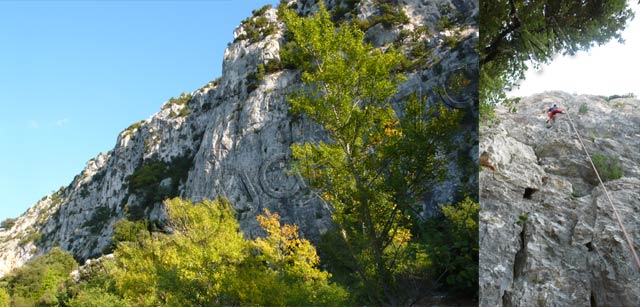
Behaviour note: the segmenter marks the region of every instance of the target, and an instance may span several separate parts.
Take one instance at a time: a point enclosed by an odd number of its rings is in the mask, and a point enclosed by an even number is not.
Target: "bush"
[[[633,93],[626,93],[628,94],[620,95],[612,95],[605,98],[606,101],[609,101],[614,99],[623,98],[634,98],[637,96]]]
[[[31,242],[35,244],[39,243],[42,237],[42,234],[36,230],[30,229],[27,233],[27,234],[22,237],[18,243],[19,246],[22,247],[26,245]]]
[[[88,227],[90,231],[93,235],[99,235],[104,226],[108,223],[112,216],[112,210],[105,206],[100,207],[96,207],[92,217],[83,224],[83,227]]]
[[[449,290],[455,293],[471,296],[477,295],[478,287],[478,254],[479,250],[478,239],[478,224],[479,204],[468,197],[455,205],[442,206],[444,220],[436,219],[429,222],[434,225],[427,226],[427,236],[431,244],[428,245],[427,252],[431,256],[436,274],[444,277]]]
[[[592,155],[592,160],[600,176],[603,181],[608,181],[618,179],[623,176],[623,169],[619,162],[616,158],[603,155],[597,153]]]
[[[143,218],[146,209],[163,200],[163,199],[178,196],[180,182],[185,181],[192,164],[192,158],[189,153],[182,156],[178,157],[167,163],[160,161],[150,161],[142,165],[135,170],[133,174],[127,177],[128,187],[129,194],[137,194],[143,198],[138,205],[128,207],[127,217],[133,220],[138,220]],[[171,186],[164,188],[160,187],[160,182],[167,178],[171,178]]]
[[[15,224],[17,220],[17,218],[7,218],[0,223],[0,227],[5,228],[3,229],[8,229],[12,228]]]
[[[52,202],[51,200],[52,206],[56,206],[62,203],[65,191],[65,189],[64,187],[60,187],[58,191],[54,192],[52,195]]]
[[[247,92],[249,93],[253,91],[258,87],[260,82],[264,79],[265,73],[265,68],[264,64],[258,64],[257,67],[256,71],[253,72],[247,75]]]
[[[317,306],[344,305],[347,294],[343,289],[329,281],[330,274],[318,268],[318,258],[310,242],[300,237],[296,226],[281,225],[277,215],[267,213],[259,219],[261,225],[268,234],[264,239],[244,240],[231,205],[227,200],[205,201],[196,204],[176,198],[166,202],[173,234],[136,235],[136,242],[121,242],[116,250],[116,267],[112,272],[117,293],[139,306]]]
[[[262,16],[268,10],[272,8],[272,6],[271,4],[267,4],[259,9],[255,10],[252,11],[252,15],[255,17]]]
[[[172,107],[173,105],[182,106],[179,113],[171,112],[169,116],[171,118],[186,116],[190,114],[190,111],[188,105],[191,101],[194,95],[190,94],[181,93],[181,95],[177,98],[171,97],[167,103],[163,105],[162,110],[168,109]]]
[[[353,16],[355,12],[356,5],[358,4],[358,0],[340,0],[335,2],[335,4],[331,13],[331,18],[333,22],[337,24],[343,20],[347,13],[349,13]]]
[[[10,297],[6,289],[1,287],[0,288],[0,307],[9,307]]]
[[[124,303],[126,302],[116,295],[108,292],[102,289],[95,287],[97,288],[90,288],[84,289],[78,293],[75,297],[71,298],[68,302],[68,307],[125,307],[131,305]]]
[[[260,82],[264,79],[265,75],[271,74],[281,70],[283,67],[282,62],[278,59],[270,59],[264,64],[258,64],[256,71],[247,75],[247,92],[249,93],[253,91],[258,87]]]
[[[379,5],[380,15],[373,18],[373,25],[381,23],[386,30],[390,29],[394,26],[401,25],[409,23],[409,18],[406,14],[400,7],[394,6],[384,3]]]
[[[578,114],[586,114],[588,111],[588,107],[586,103],[583,103],[580,107],[578,112],[580,113]]]
[[[61,288],[71,272],[78,267],[77,263],[69,253],[65,252],[58,248],[54,248],[47,254],[35,257],[24,265],[5,277],[9,288],[12,289],[12,299],[15,306],[58,306],[59,302],[58,297],[60,287]]]
[[[124,134],[126,136],[133,137],[134,132],[143,125],[145,121],[143,120],[130,125],[129,127],[125,129]]]
[[[244,33],[235,38],[234,42],[240,41],[245,39],[249,41],[249,43],[255,43],[260,39],[268,36],[275,33],[277,29],[274,24],[269,23],[268,19],[263,15],[267,10],[271,8],[271,5],[266,5],[258,10],[253,10],[253,16],[245,19],[241,23]]]

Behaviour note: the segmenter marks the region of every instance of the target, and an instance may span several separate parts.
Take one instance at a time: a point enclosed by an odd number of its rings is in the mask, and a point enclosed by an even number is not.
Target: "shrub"
[[[623,175],[623,169],[619,162],[619,160],[615,158],[596,153],[591,156],[592,160],[599,174],[603,181],[615,180],[621,178]]]
[[[52,200],[51,202],[53,206],[56,206],[62,203],[65,190],[65,188],[64,187],[60,187],[60,189],[52,194]]]
[[[258,64],[256,70],[252,73],[248,74],[247,79],[246,77],[247,83],[247,92],[249,93],[253,91],[258,87],[260,82],[264,79],[265,75],[271,74],[281,70],[283,66],[282,62],[278,59],[270,59],[264,64]]]
[[[268,10],[272,8],[272,6],[271,4],[267,4],[259,9],[255,10],[252,11],[252,15],[255,17],[264,15],[264,13]]]
[[[0,227],[5,228],[3,229],[8,229],[12,228],[15,224],[17,220],[17,218],[7,218],[0,223]]]
[[[22,247],[26,245],[31,242],[35,244],[39,243],[42,237],[41,233],[33,229],[30,229],[20,240],[18,243],[19,246]]]
[[[142,165],[135,170],[133,174],[127,177],[128,187],[129,194],[137,194],[143,198],[138,205],[128,207],[127,217],[132,220],[138,220],[143,218],[145,210],[150,207],[166,198],[178,196],[180,182],[186,180],[187,175],[192,163],[192,159],[189,153],[182,156],[174,158],[171,162],[167,163],[162,161],[150,161]],[[171,178],[171,186],[166,188],[160,187],[160,182],[167,178]]]
[[[400,7],[396,6],[392,6],[386,3],[382,3],[384,4],[379,4],[380,15],[373,17],[373,24],[381,23],[385,29],[390,29],[394,26],[405,24],[409,23],[409,18],[406,14]]]
[[[186,106],[182,108],[177,115],[177,117],[185,117],[189,115],[190,113],[190,109]]]
[[[433,263],[436,274],[442,272],[445,282],[450,290],[458,294],[477,295],[478,287],[478,224],[479,204],[471,199],[467,198],[457,204],[442,207],[444,220],[433,220],[431,227],[427,228],[427,235],[432,240],[427,249],[428,253],[432,256]]]
[[[114,233],[112,237],[112,242],[114,246],[121,242],[136,242],[149,236],[149,232],[145,231],[148,229],[148,225],[146,221],[130,221],[126,219],[121,219],[114,224]]]
[[[0,306],[5,307],[5,306],[9,306],[10,298],[10,297],[6,289],[2,287],[0,287]]]
[[[103,289],[95,287],[90,287],[92,288],[83,289],[74,297],[68,301],[68,307],[121,307],[130,306],[126,302],[116,295],[109,292]]]
[[[253,10],[253,16],[245,19],[241,23],[244,33],[235,38],[234,42],[240,41],[245,39],[249,41],[249,43],[255,43],[260,39],[268,36],[275,33],[277,29],[274,24],[269,23],[268,19],[263,15],[267,10],[271,8],[271,5],[266,5],[258,10]]]
[[[58,289],[62,286],[69,275],[78,265],[72,256],[58,248],[54,248],[48,253],[34,258],[21,267],[17,269],[5,278],[8,284],[8,288],[12,289],[12,300],[15,306],[58,306]]]
[[[182,106],[179,113],[171,112],[169,116],[171,118],[173,118],[190,115],[190,111],[188,105],[192,99],[194,95],[190,94],[181,93],[181,95],[177,98],[171,97],[167,103],[163,105],[162,110],[168,109],[172,107],[173,105]]]
[[[249,74],[248,75],[246,79],[247,81],[247,92],[249,93],[253,91],[258,87],[260,82],[264,79],[265,73],[265,65],[263,64],[258,64],[257,67],[256,71],[253,72]]]
[[[580,113],[578,114],[586,114],[588,111],[588,107],[586,103],[583,103],[580,107],[578,112]]]
[[[221,78],[219,77],[209,82],[197,90],[200,92],[203,92],[205,88],[210,88],[218,86],[220,84]]]
[[[116,250],[116,267],[112,272],[117,293],[140,306],[339,306],[344,305],[347,294],[342,288],[329,281],[330,275],[318,268],[319,260],[314,248],[309,241],[300,237],[296,226],[280,224],[278,215],[267,213],[258,220],[268,234],[264,239],[244,240],[231,205],[227,200],[205,201],[196,204],[176,198],[166,202],[171,227],[173,231],[172,235],[140,231],[143,235],[135,235],[136,241],[120,242]]]
[[[101,181],[106,175],[106,169],[102,168],[104,169],[102,169],[95,173],[91,179],[92,183],[93,182]]]
[[[623,98],[634,98],[637,96],[633,93],[626,93],[628,94],[618,95],[613,95],[606,97],[605,101],[606,100],[609,101],[614,99]]]
[[[145,121],[143,120],[130,125],[129,127],[125,129],[124,134],[126,136],[132,137],[135,131],[143,125]]]
[[[281,59],[269,59],[264,66],[264,72],[265,74],[269,74],[277,72],[283,69],[282,64],[283,63],[279,60]]]
[[[112,217],[112,211],[108,207],[102,206],[96,208],[91,218],[84,223],[82,227],[88,227],[91,233],[97,236]]]

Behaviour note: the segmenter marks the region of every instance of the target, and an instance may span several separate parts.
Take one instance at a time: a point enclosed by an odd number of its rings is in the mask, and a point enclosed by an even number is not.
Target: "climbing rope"
[[[606,187],[603,182],[581,138],[574,125],[570,115],[566,111],[565,113],[569,120],[570,124],[578,138],[587,156],[590,163],[594,170],[599,181],[605,192],[605,194],[608,199],[618,223],[623,233],[627,243],[632,253],[639,270],[640,270],[640,259],[637,254],[632,242],[624,226],[616,208],[614,205]]]

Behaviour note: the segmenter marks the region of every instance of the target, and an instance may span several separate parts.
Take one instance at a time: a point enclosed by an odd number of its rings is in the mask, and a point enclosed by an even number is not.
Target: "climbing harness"
[[[587,156],[590,163],[594,170],[599,181],[605,192],[605,194],[613,210],[614,214],[621,229],[623,233],[627,243],[632,253],[639,270],[640,270],[640,259],[637,254],[632,242],[623,224],[616,208],[614,205],[606,187],[603,182],[585,146],[572,121],[571,117],[568,112],[564,112],[569,120],[570,124],[578,138]]]

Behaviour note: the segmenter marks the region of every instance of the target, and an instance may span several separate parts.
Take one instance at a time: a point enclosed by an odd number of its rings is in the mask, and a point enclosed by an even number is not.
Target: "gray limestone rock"
[[[591,155],[598,154],[618,160],[623,173],[621,178],[604,182],[636,247],[640,246],[640,137],[640,101],[633,99],[620,99],[608,101],[598,96],[575,96],[560,92],[548,92],[525,98],[511,110],[503,106],[495,108],[498,121],[481,126],[479,153],[486,153],[495,171],[483,167],[480,174],[481,211],[480,216],[480,306],[636,306],[640,300],[640,273],[614,216],[613,211],[578,139],[571,126],[572,121]],[[555,124],[547,125],[544,111],[555,103],[569,114],[557,115]]]
[[[162,225],[166,215],[159,197],[173,195],[198,200],[223,196],[230,200],[236,210],[241,228],[247,236],[261,235],[255,217],[266,209],[279,212],[285,222],[298,224],[304,235],[313,239],[331,227],[331,218],[327,208],[322,206],[300,177],[287,175],[291,143],[320,141],[326,137],[318,126],[301,117],[290,115],[285,98],[287,91],[300,84],[298,71],[286,70],[266,74],[262,80],[249,80],[259,65],[279,58],[279,51],[283,41],[282,23],[278,21],[275,9],[268,9],[263,14],[277,30],[257,40],[241,39],[246,32],[242,24],[234,31],[235,41],[225,50],[222,75],[219,80],[189,94],[191,98],[166,101],[158,113],[125,129],[119,136],[114,149],[89,161],[83,171],[67,186],[55,194],[44,198],[20,217],[11,229],[0,229],[0,276],[35,256],[58,246],[71,253],[81,262],[109,252],[114,223],[132,212]],[[408,80],[400,86],[395,102],[415,93],[428,97],[432,103],[443,100],[451,106],[469,110],[477,106],[477,93],[472,89],[453,99],[445,97],[436,89],[446,86],[448,75],[462,70],[477,73],[477,30],[472,15],[477,15],[477,1],[437,1],[444,6],[453,7],[461,5],[469,9],[459,13],[468,17],[457,35],[460,42],[453,48],[442,43],[442,38],[452,34],[451,29],[439,32],[435,25],[440,17],[435,4],[421,0],[403,0],[398,3],[410,19],[409,23],[380,33],[380,27],[372,27],[366,34],[380,38],[379,44],[389,43],[400,30],[426,26],[433,30],[423,39],[433,51],[423,66],[407,72]],[[452,179],[434,188],[434,193],[425,203],[433,204],[451,202],[457,189],[467,187],[474,191],[478,178],[453,162],[451,168]],[[131,176],[150,166],[174,171],[163,173],[157,186],[135,187]],[[453,158],[464,156],[473,160],[477,155],[477,131],[470,124],[468,135],[460,138],[461,149],[451,154]],[[356,15],[369,16],[376,13],[373,0],[363,0],[357,4]],[[316,8],[316,1],[290,1],[300,13],[307,14]]]

